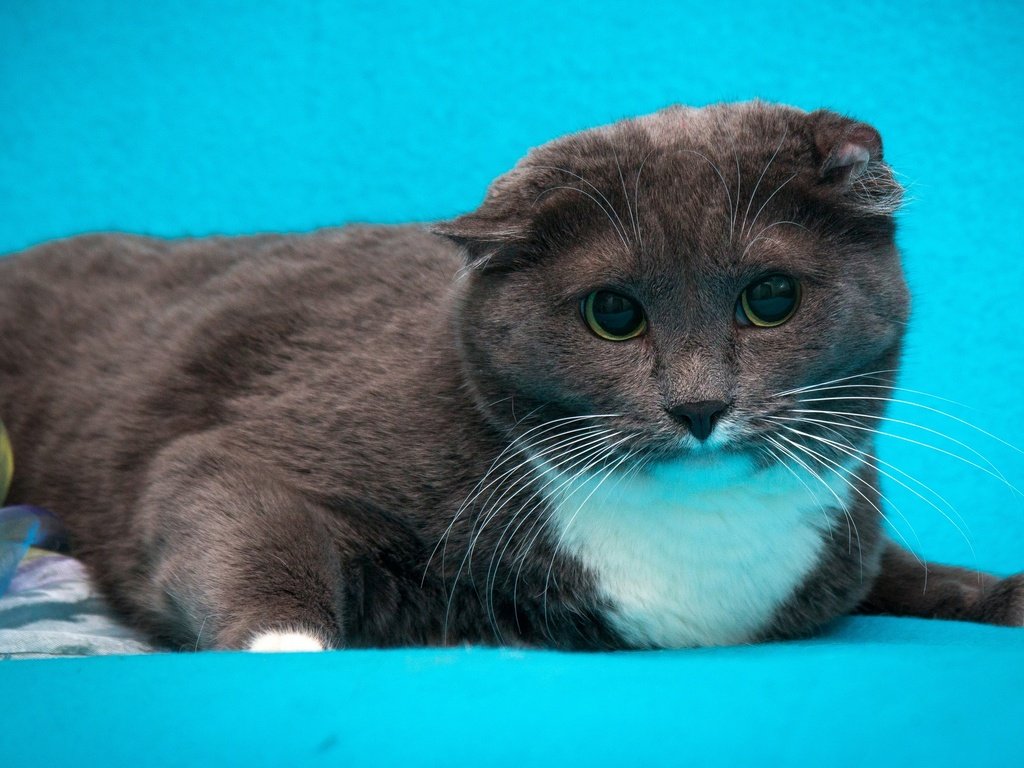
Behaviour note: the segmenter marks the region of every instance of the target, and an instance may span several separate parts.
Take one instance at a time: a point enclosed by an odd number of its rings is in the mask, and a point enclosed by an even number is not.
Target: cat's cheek
[[[274,653],[279,652],[316,652],[326,650],[326,646],[321,640],[310,633],[302,631],[271,631],[258,634],[250,642],[247,650],[254,652]]]

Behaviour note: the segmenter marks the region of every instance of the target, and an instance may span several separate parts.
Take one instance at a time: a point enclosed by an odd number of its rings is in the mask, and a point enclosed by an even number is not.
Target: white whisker
[[[615,418],[620,414],[590,414],[581,416],[562,417],[544,422],[528,430],[522,435],[512,440],[496,458],[454,514],[451,521],[435,545],[424,567],[423,578],[424,582],[431,563],[438,550],[443,546],[442,557],[442,571],[447,545],[447,540],[460,517],[480,492],[485,491],[487,487],[483,487],[491,473],[522,450],[527,438],[535,433],[544,434],[570,422],[604,418]],[[531,412],[528,416],[540,410],[541,406]]]
[[[742,238],[747,219],[761,182],[778,154],[788,134],[788,126],[784,131],[783,135],[775,150],[764,167],[754,187],[747,205],[741,225],[739,236]],[[753,228],[753,222],[750,227]]]
[[[871,467],[877,472],[895,482],[932,507],[950,523],[967,544],[976,563],[977,557],[971,540],[965,531],[941,508],[933,501],[897,477],[877,466],[879,463],[889,466],[923,487],[942,501],[963,521],[963,519],[955,509],[946,499],[923,483],[917,480],[901,470],[868,453],[843,445],[831,440],[783,425],[784,429],[807,438],[819,441]],[[884,495],[880,494],[882,498],[888,500]]]
[[[637,233],[638,242],[641,252],[645,249],[639,225],[639,187],[641,175],[648,160],[654,152],[653,148],[643,158],[636,175],[634,186],[634,199],[637,212]]]
[[[741,262],[742,260],[753,245],[759,240],[764,238],[767,232],[777,226],[786,225],[791,225],[806,230],[807,227],[795,221],[786,220],[784,221],[777,221],[763,228],[759,231],[758,235],[749,242],[742,253],[740,258]]]
[[[603,485],[608,478],[623,462],[635,455],[636,451],[631,451],[621,457],[609,468],[603,474],[597,484],[584,499],[576,509],[564,526],[553,548],[551,560],[546,574],[542,600],[545,625],[547,625],[547,597],[551,576],[557,556],[564,540],[565,535],[579,513],[593,496]],[[629,439],[627,436],[609,449],[608,456],[613,448]],[[577,492],[573,491],[569,498]]]
[[[630,248],[624,230],[620,228],[612,218],[612,214],[592,195],[584,190],[571,185],[557,185],[548,188],[541,192],[534,200],[534,205],[546,194],[559,190],[566,190],[579,192],[593,201],[606,215],[611,223],[624,247],[628,251]],[[612,211],[618,217],[613,208]]]
[[[1014,486],[1000,473],[994,472],[957,454],[933,445],[904,436],[868,427],[842,422],[838,422],[812,418],[808,417],[802,418],[769,416],[768,419],[836,426],[861,431],[910,443],[944,454],[964,463],[998,480],[1018,495],[1024,496],[1019,489]],[[978,453],[968,446],[964,446],[973,452]],[[982,456],[983,460],[989,461]]]
[[[885,499],[910,527],[920,549],[920,543],[919,538],[915,530],[906,517],[897,506],[883,496],[878,489],[841,464],[806,446],[780,434],[779,438],[785,441],[794,448],[803,452],[816,460],[831,471],[853,491],[872,507],[897,535],[911,554],[925,567],[927,576],[927,565],[915,552],[900,529],[893,525],[881,508],[856,486],[851,482],[850,477],[879,494],[880,499]]]
[[[833,524],[832,520],[824,503],[797,472],[778,456],[775,453],[769,445],[762,446],[774,462],[784,467],[807,491],[810,497],[816,501],[828,528],[830,540],[834,541]]]
[[[606,454],[604,443],[611,438],[604,438],[598,445],[581,447],[565,460],[555,466],[561,467],[542,485],[536,488],[506,524],[504,529],[497,539],[492,557],[488,565],[485,581],[485,592],[488,596],[489,615],[493,615],[493,592],[496,587],[498,570],[508,548],[514,540],[519,530],[536,510],[544,503],[546,496],[559,492],[562,488],[603,458]],[[548,494],[547,490],[552,483],[569,474],[560,484]],[[573,474],[569,473],[582,464],[587,464]],[[510,535],[507,530],[519,519]],[[513,591],[513,604],[515,604],[515,595]],[[538,475],[543,479],[543,471]],[[506,542],[502,548],[502,540]]]
[[[446,610],[444,628],[444,638],[446,642],[451,607],[459,580],[464,570],[471,567],[472,556],[477,543],[487,524],[501,509],[487,508],[482,516],[483,520],[482,524],[471,532],[471,537],[450,588],[448,602]],[[579,439],[592,441],[599,448],[606,438],[602,435],[598,437],[589,434]],[[531,480],[529,472],[525,477],[513,484],[512,488],[519,487],[525,487]],[[564,446],[557,444],[555,448],[551,448],[544,452],[549,453],[555,450],[564,450]],[[527,466],[532,470],[532,465],[528,459],[519,466]]]
[[[931,393],[919,390],[901,387],[891,384],[875,384],[858,383],[854,384],[841,384],[833,386],[824,386],[804,390],[801,394],[815,394],[819,392],[842,390],[878,389],[919,395],[945,402],[970,410],[974,409],[963,403]],[[801,399],[800,403],[809,401]]]
[[[917,423],[885,416],[842,411],[815,409],[803,409],[793,408],[792,413],[823,415],[840,418],[855,419],[868,419],[872,421],[881,421],[911,427],[937,436],[949,441],[975,455],[987,464],[991,471],[980,468],[1009,486],[1013,487],[995,464],[979,451],[966,443],[940,431]],[[907,439],[891,433],[884,433],[876,430],[876,434],[889,436],[899,439]],[[851,424],[838,424],[844,426],[855,428],[861,428]]]
[[[761,436],[767,440],[787,456],[791,458],[813,477],[817,479],[835,498],[847,521],[848,527],[848,545],[852,547],[852,538],[856,537],[858,549],[858,556],[861,578],[863,578],[863,554],[861,541],[858,528],[846,501],[842,499],[822,477],[815,472],[797,455],[770,436],[765,435]],[[850,531],[852,526],[852,536]]]
[[[817,387],[833,384],[860,378],[876,377],[881,379],[881,374],[897,373],[899,369],[885,369],[851,375],[792,389],[774,393],[768,397],[782,397],[801,393]]]
[[[629,199],[621,166],[617,154],[613,146],[612,151],[625,201],[627,208],[627,212],[634,232],[637,236],[637,243],[639,240],[638,225],[631,205]]]
[[[611,221],[614,227],[617,219],[618,225],[617,229],[625,247],[629,249],[625,235],[626,229],[624,224],[621,218],[607,197],[593,184],[582,176],[574,172],[567,169],[555,166],[538,165],[536,167],[565,173],[588,185],[604,202],[608,208],[606,212],[610,211],[609,218],[610,220],[613,213],[616,220]],[[569,187],[572,189],[579,189],[574,187]],[[598,205],[604,210],[604,206]]]
[[[793,173],[777,187],[775,191],[767,198],[758,210],[750,225],[748,232],[753,231],[757,221],[764,209],[773,198],[779,192],[791,181],[799,174]]]
[[[852,396],[832,396],[834,397],[801,399],[803,403],[814,402],[841,401],[859,400],[880,401],[912,406],[938,414],[962,424],[1004,445],[1019,453],[1024,454],[1024,450],[1009,442],[977,426],[972,423],[942,410],[923,404],[908,400],[896,398],[883,398],[871,396],[856,397]]]
[[[689,149],[681,149],[680,152],[693,154],[696,155],[708,163],[718,176],[727,196],[730,212],[732,216],[730,226],[730,243],[733,242],[733,236],[736,214],[733,208],[733,201],[731,193],[722,173],[718,166],[714,163],[705,155],[697,150]],[[737,200],[737,209],[738,207],[738,198]]]

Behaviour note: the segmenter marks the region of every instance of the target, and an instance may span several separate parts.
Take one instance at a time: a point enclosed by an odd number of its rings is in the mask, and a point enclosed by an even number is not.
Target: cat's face
[[[466,247],[469,264],[463,277],[460,331],[467,372],[478,399],[494,422],[531,441],[563,444],[573,435],[615,446],[613,456],[630,451],[667,457],[735,451],[779,456],[808,440],[793,429],[818,436],[817,449],[831,453],[820,437],[862,445],[868,432],[857,426],[880,412],[878,395],[893,378],[909,306],[891,219],[901,191],[882,159],[880,139],[874,129],[827,112],[807,113],[779,106],[754,103],[693,110],[674,109],[561,139],[536,150],[493,186],[479,210],[438,228]],[[815,407],[814,393],[790,391],[835,381],[823,396],[857,396]],[[849,414],[813,417],[808,409]]]

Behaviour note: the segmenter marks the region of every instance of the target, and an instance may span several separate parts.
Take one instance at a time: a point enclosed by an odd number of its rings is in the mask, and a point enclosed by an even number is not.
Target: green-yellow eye
[[[780,274],[773,274],[760,279],[752,283],[743,290],[737,302],[736,313],[737,321],[744,325],[752,324],[759,327],[773,327],[783,324],[792,317],[798,307],[802,293],[800,283],[794,278]]]
[[[647,329],[647,322],[642,309],[638,303],[626,296],[609,290],[598,290],[590,293],[581,302],[580,309],[582,317],[591,331],[601,338],[612,341],[624,341],[641,335]]]

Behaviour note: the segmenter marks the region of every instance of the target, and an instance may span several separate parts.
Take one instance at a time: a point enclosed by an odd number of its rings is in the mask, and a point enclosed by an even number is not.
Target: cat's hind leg
[[[983,572],[933,563],[923,563],[908,552],[890,541],[883,555],[881,571],[868,595],[857,609],[858,613],[895,615],[958,620],[1012,626],[1024,626],[1024,574],[1000,578]]]
[[[213,433],[180,439],[155,457],[140,501],[134,546],[140,560],[131,565],[135,575],[126,598],[138,620],[161,636],[178,638],[184,647],[271,651],[332,649],[343,646],[342,579],[340,556],[324,511],[284,484],[271,469],[221,445]]]

